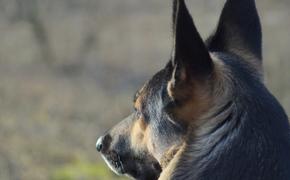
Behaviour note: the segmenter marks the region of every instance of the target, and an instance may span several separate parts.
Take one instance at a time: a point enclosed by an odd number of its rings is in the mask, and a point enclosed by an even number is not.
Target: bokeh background
[[[171,46],[171,0],[124,0],[120,1],[112,0],[0,0],[0,180],[44,180],[49,179],[56,180],[69,179],[84,180],[89,179],[105,180],[120,179],[109,171],[95,150],[95,142],[97,137],[128,114],[132,108],[132,96],[144,81],[165,65],[169,58]],[[289,115],[290,107],[290,0],[264,0],[257,3],[264,31],[264,56],[265,78],[266,84],[283,105]],[[225,0],[187,0],[188,4],[199,30],[204,38],[212,32],[217,22],[219,14]]]

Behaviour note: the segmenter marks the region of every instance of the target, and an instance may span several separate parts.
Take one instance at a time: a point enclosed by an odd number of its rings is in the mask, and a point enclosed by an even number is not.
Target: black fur
[[[176,6],[174,22],[175,26],[174,34],[175,38],[175,44],[173,58],[174,64],[184,67],[188,74],[195,76],[203,75],[208,74],[212,71],[212,62],[207,49],[195,26],[186,6],[184,0],[174,0],[174,7]],[[178,67],[181,68],[183,67]]]
[[[225,5],[216,30],[215,34],[209,38],[207,43],[210,51],[225,52],[231,53],[243,56],[244,53],[250,53],[255,56],[261,60],[262,58],[262,37],[261,26],[255,3],[255,0],[228,0]]]

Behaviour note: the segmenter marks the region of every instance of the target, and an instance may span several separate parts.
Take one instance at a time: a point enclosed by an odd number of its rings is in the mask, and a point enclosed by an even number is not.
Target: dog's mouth
[[[111,152],[106,154],[102,154],[102,157],[108,166],[115,174],[120,175],[126,175],[134,179],[139,180],[146,180],[148,179],[153,180],[157,180],[161,172],[161,168],[159,164],[156,162],[151,161],[149,162],[143,162],[147,160],[141,160],[130,157],[124,157],[123,156],[124,160],[117,152],[113,151]]]
[[[126,173],[122,162],[119,154],[113,151],[106,155],[104,154],[102,154],[102,157],[108,166],[112,171],[118,175],[122,175]]]

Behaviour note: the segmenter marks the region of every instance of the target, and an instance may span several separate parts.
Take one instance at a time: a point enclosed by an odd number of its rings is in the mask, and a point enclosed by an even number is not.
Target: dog
[[[173,45],[171,58],[165,67],[157,73],[135,94],[133,104],[134,112],[102,136],[97,140],[96,147],[110,168],[119,175],[124,174],[137,180],[246,180],[290,180],[290,130],[287,116],[280,104],[267,89],[263,82],[262,53],[262,38],[261,25],[254,0],[227,0],[221,14],[216,30],[207,40],[203,41],[195,26],[184,0],[173,0]]]

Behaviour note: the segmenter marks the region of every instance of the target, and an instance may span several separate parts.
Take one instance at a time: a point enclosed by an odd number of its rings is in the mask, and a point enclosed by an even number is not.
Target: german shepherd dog
[[[137,92],[134,99],[134,112],[97,140],[96,147],[110,168],[118,174],[124,174],[138,180],[165,180],[169,179],[186,180],[290,180],[290,134],[288,118],[283,109],[277,101],[266,88],[263,82],[262,57],[262,37],[260,21],[254,0],[227,0],[215,32],[204,42],[196,29],[191,16],[183,0],[173,0],[173,34],[174,40],[171,58],[166,66],[160,71]]]

